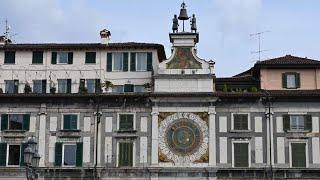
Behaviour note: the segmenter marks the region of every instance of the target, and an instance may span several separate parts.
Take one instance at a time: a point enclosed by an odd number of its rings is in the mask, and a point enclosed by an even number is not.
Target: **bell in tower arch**
[[[178,19],[181,20],[188,20],[189,18],[187,14],[186,4],[183,2],[181,5],[180,13]]]

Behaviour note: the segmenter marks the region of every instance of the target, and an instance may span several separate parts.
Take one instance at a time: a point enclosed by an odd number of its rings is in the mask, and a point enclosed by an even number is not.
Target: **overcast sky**
[[[212,59],[216,62],[216,76],[231,76],[248,69],[258,60],[258,55],[250,53],[258,49],[258,37],[250,37],[250,34],[263,31],[269,31],[262,35],[262,50],[268,50],[262,53],[262,59],[277,57],[288,54],[316,59],[320,59],[320,1],[316,0],[185,0],[189,15],[196,14],[198,30],[200,34],[200,41],[198,45],[198,56],[207,60]],[[179,10],[182,0],[0,0],[0,27],[4,32],[4,22],[7,17],[14,33],[19,34],[13,38],[16,43],[61,42],[75,43],[80,42],[100,42],[99,31],[104,28],[110,29],[112,34],[112,42],[144,42],[159,43],[165,46],[168,58],[170,54],[170,45],[168,34],[171,30],[173,14],[179,14]]]

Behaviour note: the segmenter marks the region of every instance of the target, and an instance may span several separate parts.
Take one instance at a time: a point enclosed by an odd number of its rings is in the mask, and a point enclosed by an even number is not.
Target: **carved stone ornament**
[[[167,162],[171,161],[175,164],[185,165],[198,162],[207,162],[208,158],[208,127],[206,122],[199,117],[199,115],[191,113],[174,113],[174,114],[167,116],[164,120],[160,122],[159,133],[159,162]]]

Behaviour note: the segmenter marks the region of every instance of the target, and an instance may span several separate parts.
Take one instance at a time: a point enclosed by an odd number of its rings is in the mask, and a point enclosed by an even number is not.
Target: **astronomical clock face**
[[[176,164],[184,164],[191,163],[196,161],[200,161],[207,153],[208,145],[208,130],[206,122],[197,115],[192,113],[176,113],[166,117],[160,124],[159,131],[159,138],[160,160],[165,161],[172,161]]]

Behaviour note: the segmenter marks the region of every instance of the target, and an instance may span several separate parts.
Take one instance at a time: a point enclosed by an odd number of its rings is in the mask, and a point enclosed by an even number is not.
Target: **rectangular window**
[[[132,114],[120,114],[119,117],[119,130],[122,131],[129,131],[134,130],[134,115]]]
[[[113,63],[113,71],[122,71],[123,69],[123,53],[113,53],[113,58],[114,56],[113,61],[112,65]]]
[[[124,86],[120,85],[116,85],[112,87],[112,92],[121,93],[125,92],[124,91]]]
[[[33,51],[32,62],[32,64],[43,64],[43,51]]]
[[[62,147],[64,147],[63,160],[63,165],[66,166],[75,166],[76,164],[76,156],[77,146],[75,145],[70,145],[66,144]]]
[[[147,71],[147,53],[136,53],[137,58],[136,59],[136,71]]]
[[[292,167],[306,167],[306,144],[304,143],[291,143],[292,157],[291,156],[292,163]]]
[[[74,114],[64,114],[63,117],[63,129],[66,130],[77,130],[78,128],[78,115]]]
[[[298,73],[293,72],[291,73],[284,73],[282,74],[283,88],[291,89],[295,89],[300,88],[300,74]]]
[[[4,64],[15,64],[15,51],[5,51],[5,55]]]
[[[12,94],[13,93],[18,93],[19,81],[20,80],[5,80],[5,92],[8,93]]]
[[[24,115],[22,114],[9,114],[9,129],[12,130],[22,130],[23,128],[24,119]]]
[[[46,93],[46,80],[33,80],[33,92],[36,93]]]
[[[234,167],[249,167],[249,160],[248,149],[249,143],[234,143]]]
[[[311,131],[312,129],[312,116],[307,114],[308,115],[291,115],[285,114],[287,115],[283,115],[283,128],[285,132],[290,131]]]
[[[21,150],[20,145],[9,145],[8,150],[8,165],[11,166],[16,166],[20,165],[20,154],[21,156],[20,150],[20,148]]]
[[[58,93],[71,93],[71,79],[58,79]]]
[[[248,120],[249,122],[248,118],[248,114],[233,114],[233,125],[234,123],[233,129],[236,130],[249,130],[248,123],[249,123]]]
[[[68,64],[68,52],[58,52],[57,55],[57,63],[60,64]]]
[[[303,115],[291,115],[290,118],[290,129],[293,130],[304,130],[305,128],[305,119]]]
[[[132,84],[125,84],[124,87],[124,92],[134,92],[134,85]]]
[[[95,93],[95,85],[96,87],[95,82],[97,80],[94,79],[88,79],[86,80],[88,93]]]
[[[119,166],[132,166],[133,164],[133,143],[131,142],[120,142],[119,145]]]
[[[85,63],[96,63],[96,52],[86,52],[86,56]]]
[[[145,87],[142,85],[135,85],[134,88],[134,92],[145,92]]]

